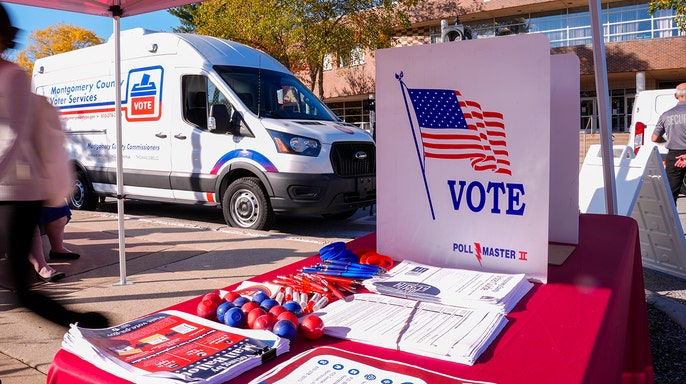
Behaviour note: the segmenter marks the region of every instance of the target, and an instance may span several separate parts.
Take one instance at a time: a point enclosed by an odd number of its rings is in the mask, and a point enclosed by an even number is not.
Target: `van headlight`
[[[275,143],[277,150],[282,153],[288,153],[314,157],[318,156],[321,150],[321,146],[319,141],[315,139],[302,136],[299,136],[277,131],[269,130],[268,131]]]

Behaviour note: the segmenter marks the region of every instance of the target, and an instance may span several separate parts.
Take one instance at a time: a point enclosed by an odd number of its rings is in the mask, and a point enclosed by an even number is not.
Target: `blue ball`
[[[292,340],[296,338],[297,332],[297,327],[289,320],[283,319],[276,322],[273,328],[273,333],[280,337],[287,338],[285,339]]]
[[[302,312],[302,307],[298,302],[294,301],[288,301],[282,304],[288,311],[289,311],[293,313],[298,316],[301,316]]]
[[[234,307],[234,304],[231,302],[224,302],[218,306],[216,310],[217,319],[223,319],[225,314],[229,309]]]
[[[269,312],[270,309],[275,306],[280,304],[275,300],[273,299],[266,299],[260,303],[260,307],[264,309],[265,311]]]
[[[240,307],[251,300],[245,297],[241,296],[240,296],[233,301],[233,303],[236,307]]]
[[[232,327],[241,328],[245,326],[246,320],[245,314],[243,312],[240,307],[233,307],[226,312],[224,316],[224,324]]]
[[[270,299],[270,297],[265,293],[261,291],[260,291],[253,296],[252,301],[256,302],[256,303],[260,304],[265,300]]]

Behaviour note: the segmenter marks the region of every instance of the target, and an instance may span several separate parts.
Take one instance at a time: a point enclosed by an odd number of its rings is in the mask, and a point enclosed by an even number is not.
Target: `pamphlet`
[[[63,348],[102,369],[132,382],[157,384],[198,382],[203,383],[223,383],[254,367],[289,350],[289,340],[281,338],[268,331],[235,328],[180,311],[165,311],[148,315],[110,328],[98,329],[83,328],[73,325],[65,335],[62,344]]]
[[[523,274],[490,273],[460,269],[436,267],[405,260],[400,263],[387,272],[364,281],[365,287],[370,291],[392,296],[408,298],[421,301],[434,302],[454,306],[495,310],[505,314],[509,313],[520,300],[533,287],[533,283],[529,282]]]
[[[474,381],[450,376],[420,367],[399,362],[355,353],[331,347],[324,346],[308,350],[280,364],[264,374],[250,382],[250,384],[329,384],[344,383],[348,384],[391,383],[427,384],[437,383],[450,384],[461,384],[488,383],[481,381]]]
[[[505,316],[499,312],[471,308],[450,306],[370,293],[371,294],[356,294],[330,304],[320,311],[312,313],[321,317],[325,325],[324,333],[330,336],[407,352],[468,365],[473,365],[480,356],[498,335],[507,323]]]

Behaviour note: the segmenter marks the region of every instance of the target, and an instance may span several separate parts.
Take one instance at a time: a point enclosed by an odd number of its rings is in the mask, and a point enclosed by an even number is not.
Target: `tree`
[[[659,10],[667,10],[671,9],[675,11],[675,22],[681,31],[686,32],[686,0],[654,0],[649,3],[649,11],[650,15],[652,15]]]
[[[312,89],[318,84],[320,97],[323,93],[322,84],[324,58],[330,54],[346,57],[355,49],[372,50],[390,46],[393,33],[400,27],[409,27],[406,9],[419,0],[208,0],[198,5],[193,18],[196,32],[236,41],[262,50],[271,55],[295,73],[309,71],[309,84]]]
[[[191,4],[169,9],[168,13],[178,18],[180,22],[181,26],[177,28],[173,28],[173,32],[184,33],[195,33],[195,28],[194,19],[197,12],[198,7],[199,3]]]
[[[21,66],[26,69],[28,73],[32,73],[34,64],[36,59],[87,47],[95,45],[101,44],[105,41],[91,31],[80,27],[59,23],[42,30],[36,30],[30,34],[29,39],[30,44],[23,50],[17,54],[17,63]]]

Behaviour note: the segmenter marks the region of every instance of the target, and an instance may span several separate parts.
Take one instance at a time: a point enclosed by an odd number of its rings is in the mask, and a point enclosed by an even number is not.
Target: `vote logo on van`
[[[126,117],[127,121],[155,121],[161,119],[162,100],[163,68],[159,66],[148,67],[133,69],[129,71],[127,80],[125,105]]]

